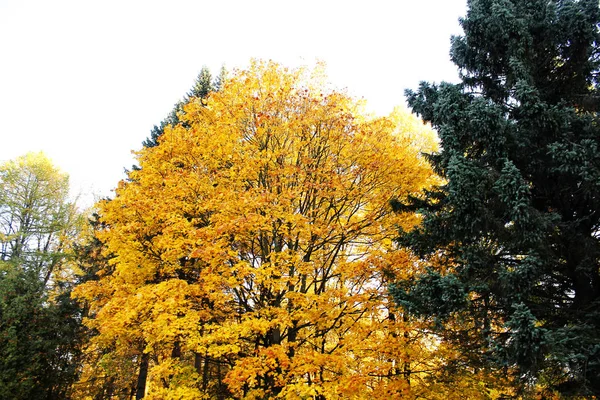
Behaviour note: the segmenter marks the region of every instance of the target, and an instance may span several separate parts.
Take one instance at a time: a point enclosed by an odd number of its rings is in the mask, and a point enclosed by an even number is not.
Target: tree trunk
[[[147,375],[148,375],[149,359],[149,353],[143,353],[141,357],[139,373],[136,388],[136,400],[143,399],[145,395]]]

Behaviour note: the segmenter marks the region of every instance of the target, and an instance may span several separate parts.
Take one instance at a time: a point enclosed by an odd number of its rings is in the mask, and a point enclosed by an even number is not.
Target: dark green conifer
[[[407,91],[409,106],[440,133],[441,151],[430,156],[430,162],[447,183],[417,199],[395,204],[398,209],[419,210],[425,219],[413,232],[402,232],[399,242],[411,248],[429,265],[411,281],[398,281],[391,289],[398,303],[411,313],[430,321],[442,338],[465,348],[463,362],[470,368],[490,368],[500,373],[512,372],[522,391],[537,387],[573,395],[600,395],[600,140],[599,30],[600,12],[598,0],[468,0],[468,14],[461,22],[465,35],[452,38],[451,57],[460,70],[461,84],[422,84],[417,92]]]
[[[170,125],[176,125],[180,123],[179,114],[183,112],[183,106],[196,98],[204,104],[204,100],[211,92],[220,90],[225,79],[226,73],[223,66],[218,77],[213,81],[212,76],[208,67],[203,66],[192,87],[186,94],[182,100],[177,102],[172,110],[167,116],[158,126],[154,125],[149,137],[141,143],[146,147],[153,147],[158,145],[158,139],[163,133],[165,128]]]

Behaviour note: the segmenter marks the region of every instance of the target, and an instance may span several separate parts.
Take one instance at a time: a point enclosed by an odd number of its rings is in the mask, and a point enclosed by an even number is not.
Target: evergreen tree
[[[215,91],[220,91],[223,87],[227,79],[227,71],[224,65],[222,65],[218,75],[215,79],[213,85]]]
[[[192,98],[204,99],[208,96],[210,92],[214,91],[214,86],[211,73],[205,65],[201,70],[196,79],[193,86],[184,98],[184,102],[189,102]]]
[[[441,151],[428,157],[446,183],[418,198],[394,203],[398,210],[419,209],[423,216],[422,225],[410,232],[402,232],[398,242],[411,248],[423,261],[422,269],[411,279],[398,281],[391,289],[398,303],[407,311],[430,322],[444,340],[457,343],[464,349],[463,362],[472,369],[489,368],[500,373],[511,373],[519,390],[543,390],[575,395],[600,395],[600,203],[599,32],[600,13],[598,0],[469,0],[467,17],[461,20],[464,36],[452,38],[451,57],[460,70],[461,84],[422,84],[417,92],[407,91],[409,106],[440,133]]]
[[[183,111],[184,105],[197,98],[204,105],[204,100],[211,92],[219,90],[223,84],[226,76],[226,72],[223,66],[219,75],[213,80],[212,76],[208,67],[203,66],[188,94],[187,92],[183,99],[177,102],[172,110],[167,116],[158,126],[154,125],[148,138],[142,142],[144,147],[153,147],[158,145],[158,138],[164,133],[164,129],[169,125],[174,126],[181,122],[179,116]]]
[[[2,273],[0,277],[0,398],[17,400],[38,399],[54,400],[70,398],[71,386],[76,378],[80,353],[81,326],[80,309],[70,297],[68,292],[62,293],[51,301],[43,291],[39,279],[33,274],[20,270],[13,269]]]

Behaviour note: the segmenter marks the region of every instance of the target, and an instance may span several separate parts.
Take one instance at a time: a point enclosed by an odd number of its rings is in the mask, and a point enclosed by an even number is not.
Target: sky
[[[0,163],[32,151],[43,151],[57,166],[70,175],[72,191],[88,207],[95,199],[112,195],[114,188],[135,161],[132,151],[138,150],[154,125],[159,123],[191,87],[202,66],[208,66],[216,75],[223,64],[228,69],[245,67],[252,58],[272,60],[291,67],[326,62],[330,84],[368,102],[366,108],[380,115],[388,114],[395,106],[404,104],[404,89],[417,87],[420,81],[458,81],[457,69],[449,60],[450,36],[462,33],[457,19],[466,14],[466,0],[301,0],[165,0],[161,1],[147,0],[0,0]]]

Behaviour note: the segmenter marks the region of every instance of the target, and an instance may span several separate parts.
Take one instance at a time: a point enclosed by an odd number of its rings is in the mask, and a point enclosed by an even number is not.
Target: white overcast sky
[[[0,161],[11,159],[30,151],[44,151],[59,167],[70,175],[72,187],[90,204],[92,196],[111,196],[111,191],[124,176],[123,169],[135,163],[130,151],[139,149],[154,124],[158,124],[192,85],[201,67],[205,64],[216,74],[223,63],[228,69],[246,65],[251,58],[271,59],[289,66],[325,61],[330,81],[337,87],[367,101],[370,109],[383,115],[404,102],[404,88],[417,88],[419,81],[457,81],[457,72],[448,55],[451,34],[461,34],[458,18],[466,14],[466,0],[316,0],[195,0],[103,0],[0,0]]]

